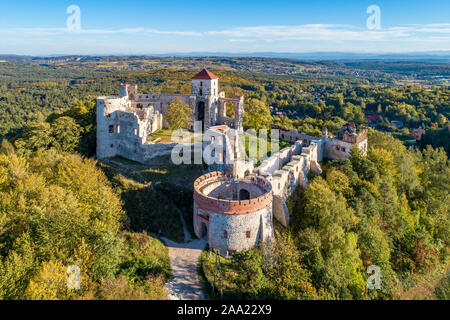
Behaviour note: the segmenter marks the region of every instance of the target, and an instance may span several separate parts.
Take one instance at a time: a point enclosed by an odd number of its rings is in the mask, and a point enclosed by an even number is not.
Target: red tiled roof
[[[376,121],[381,117],[378,115],[368,115],[365,117],[367,121]]]
[[[192,79],[200,79],[209,80],[218,79],[218,77],[206,69],[203,69],[203,70],[193,77]]]

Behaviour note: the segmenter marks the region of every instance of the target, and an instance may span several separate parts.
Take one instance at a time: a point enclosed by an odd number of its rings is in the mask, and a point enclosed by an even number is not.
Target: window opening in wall
[[[116,125],[116,133],[119,134],[120,132],[120,125]]]
[[[246,232],[246,238],[250,238],[251,236],[251,232],[252,231],[248,230]]]
[[[250,199],[250,195],[249,191],[248,191],[245,189],[241,189],[239,193],[239,200],[248,200]]]
[[[138,130],[136,128],[134,129],[133,130],[134,135],[137,135],[138,134]]]
[[[227,230],[224,230],[223,237],[224,239],[228,239],[228,234]]]
[[[115,126],[111,125],[109,127],[109,133],[114,133],[114,127]]]
[[[231,257],[235,254],[236,254],[237,251],[235,250],[228,250],[227,252],[227,256]]]

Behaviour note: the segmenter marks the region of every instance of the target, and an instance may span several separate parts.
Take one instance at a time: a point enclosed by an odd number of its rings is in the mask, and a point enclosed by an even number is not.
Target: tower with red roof
[[[212,126],[216,124],[219,101],[219,84],[218,82],[219,78],[207,69],[204,69],[192,78],[192,95],[196,95],[195,116],[195,121],[201,121],[203,129]]]

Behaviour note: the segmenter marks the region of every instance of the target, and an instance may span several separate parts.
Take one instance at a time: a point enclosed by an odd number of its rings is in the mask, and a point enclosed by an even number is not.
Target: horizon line
[[[156,57],[162,57],[183,55],[187,57],[225,57],[228,55],[232,55],[238,57],[244,57],[250,55],[255,55],[255,57],[259,57],[258,55],[323,55],[331,54],[344,55],[364,55],[368,56],[373,55],[379,56],[388,55],[439,55],[448,56],[450,59],[450,49],[446,50],[416,51],[395,52],[391,51],[377,52],[345,51],[298,51],[294,52],[284,51],[260,51],[238,52],[216,51],[218,52],[199,51],[155,53],[79,53],[47,54],[31,54],[9,53],[0,53],[1,58],[10,56],[19,57],[44,58],[63,57],[127,57],[143,57],[147,56]]]

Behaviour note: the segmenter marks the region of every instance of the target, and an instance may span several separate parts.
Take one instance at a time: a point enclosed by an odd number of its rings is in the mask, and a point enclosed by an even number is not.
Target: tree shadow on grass
[[[177,166],[165,163],[165,165],[144,165],[128,160],[117,157],[112,159],[112,163],[98,163],[100,167],[114,187],[120,192],[124,210],[128,218],[128,230],[135,232],[147,231],[165,237],[177,242],[184,242],[184,231],[180,218],[181,214],[192,237],[194,238],[193,221],[193,184],[195,179],[202,174],[202,166],[186,165]],[[135,181],[125,181],[124,177]]]
[[[121,196],[123,203],[123,207],[128,217],[130,230],[134,232],[139,232],[146,231],[155,233],[159,236],[163,236],[178,242],[183,242],[184,236],[183,227],[178,212],[172,203],[170,203],[156,191],[148,187],[139,188],[124,190]]]

